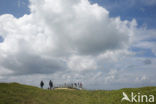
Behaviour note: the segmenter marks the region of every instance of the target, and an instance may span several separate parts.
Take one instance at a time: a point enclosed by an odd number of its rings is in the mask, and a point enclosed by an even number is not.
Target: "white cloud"
[[[70,69],[71,70],[76,71],[91,70],[98,68],[97,67],[95,60],[93,58],[84,56],[74,56],[70,57],[70,58],[68,62],[68,66]]]
[[[31,15],[25,15],[18,19],[9,14],[0,16],[1,23],[0,27],[1,27],[0,31],[5,40],[0,44],[1,56],[2,63],[7,64],[5,60],[9,61],[9,56],[13,56],[12,61],[18,63],[14,63],[10,67],[16,66],[16,70],[21,71],[29,70],[29,68],[27,69],[21,70],[19,66],[23,67],[30,66],[26,63],[31,61],[33,56],[40,60],[50,60],[46,58],[55,59],[57,63],[57,61],[63,61],[60,59],[69,57],[73,55],[71,54],[92,55],[102,53],[108,50],[113,51],[113,50],[127,48],[130,41],[130,38],[133,33],[133,28],[136,25],[132,22],[125,21],[121,21],[120,18],[110,18],[107,10],[101,7],[96,4],[91,5],[88,0],[78,0],[73,2],[72,0],[64,1],[60,0],[56,1],[46,0],[34,1],[36,0],[31,0],[30,3]],[[84,58],[81,63],[79,68],[85,69],[92,65],[87,65],[84,63],[95,65],[93,61],[85,61]],[[19,57],[19,55],[23,55],[28,58]],[[38,72],[36,68],[35,69],[31,69],[32,71],[36,70]],[[9,66],[8,63],[5,67]],[[47,64],[45,62],[43,66]],[[37,64],[33,66],[37,66]]]

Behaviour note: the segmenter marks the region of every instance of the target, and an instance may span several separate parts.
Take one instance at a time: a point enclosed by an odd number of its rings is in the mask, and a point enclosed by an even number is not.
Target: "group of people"
[[[72,83],[72,87],[75,87],[73,86],[77,87],[82,88],[82,83],[78,83],[80,82],[76,83]]]
[[[49,88],[47,89],[52,89],[53,87],[53,83],[50,79],[49,84]],[[44,82],[42,80],[40,83],[40,87],[43,88],[44,84]]]
[[[65,83],[61,85],[61,84],[58,86],[56,87],[65,88],[72,88],[81,89],[82,87],[82,83],[78,83],[80,82],[76,83]]]
[[[74,83],[66,84],[66,83],[63,85],[55,86],[55,88],[71,88],[82,89],[82,83],[77,82],[79,83]],[[50,90],[54,88],[53,82],[51,80],[49,81],[49,85],[48,89]],[[40,87],[43,88],[44,84],[44,82],[42,80],[40,83]]]

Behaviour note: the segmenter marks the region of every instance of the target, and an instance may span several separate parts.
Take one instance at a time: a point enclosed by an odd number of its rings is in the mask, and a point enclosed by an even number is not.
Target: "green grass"
[[[133,92],[137,94],[139,92],[142,94],[152,95],[156,96],[156,87],[152,87],[134,88],[128,88],[117,90],[108,91],[100,90],[93,91],[85,90],[46,90],[31,86],[23,85],[16,83],[0,83],[0,104],[151,104],[149,103],[132,103],[125,101],[121,103],[122,93],[122,92],[126,92],[129,96],[131,92]],[[155,104],[156,104],[156,103],[152,103]]]

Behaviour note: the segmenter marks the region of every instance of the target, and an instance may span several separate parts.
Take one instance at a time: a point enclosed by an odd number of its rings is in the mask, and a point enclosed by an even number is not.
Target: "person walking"
[[[53,87],[53,83],[50,79],[49,83],[50,91]]]
[[[40,87],[43,88],[44,84],[44,82],[42,80],[40,83]]]

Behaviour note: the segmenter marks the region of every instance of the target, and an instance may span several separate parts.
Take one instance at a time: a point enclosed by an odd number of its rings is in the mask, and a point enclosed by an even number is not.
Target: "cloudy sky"
[[[14,0],[1,0],[0,3],[0,82],[17,82],[32,85],[39,86],[40,81],[44,80],[47,85],[50,79],[56,84],[76,82],[82,82],[85,88],[90,89],[117,89],[127,87],[156,86],[156,46],[155,48],[156,40],[156,1],[154,0],[86,0]]]

